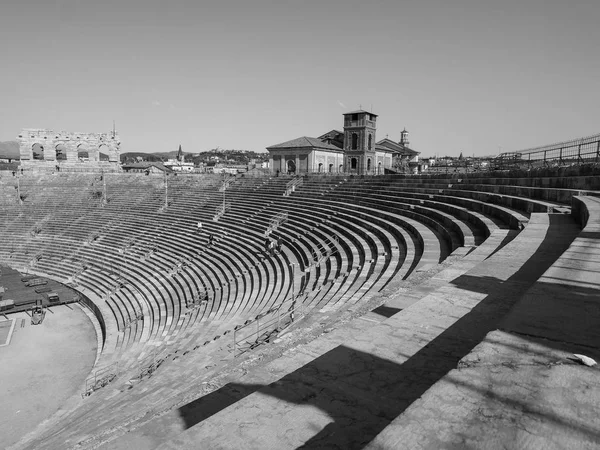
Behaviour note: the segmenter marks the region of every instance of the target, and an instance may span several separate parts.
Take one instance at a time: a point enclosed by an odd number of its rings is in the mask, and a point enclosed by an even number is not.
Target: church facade
[[[332,130],[316,138],[305,136],[267,147],[270,157],[270,168],[273,173],[288,173],[292,174],[315,173],[342,173],[375,175],[397,170],[401,167],[416,166],[419,153],[408,147],[408,133],[405,129],[401,134],[401,140],[397,143],[387,138],[376,142],[376,129],[377,115],[361,109],[344,114],[344,131]]]

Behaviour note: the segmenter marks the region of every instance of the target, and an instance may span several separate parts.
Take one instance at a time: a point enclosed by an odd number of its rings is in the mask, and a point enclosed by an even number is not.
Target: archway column
[[[77,143],[72,141],[68,141],[70,142],[65,143],[66,151],[66,158],[67,162],[77,162],[78,158],[77,153]]]
[[[55,150],[56,143],[54,142],[49,142],[48,145],[44,146],[44,160],[53,161],[57,160],[56,159],[56,148]]]
[[[99,161],[99,151],[97,148],[93,148],[93,149],[88,150],[88,155],[89,161],[93,161],[95,162]]]

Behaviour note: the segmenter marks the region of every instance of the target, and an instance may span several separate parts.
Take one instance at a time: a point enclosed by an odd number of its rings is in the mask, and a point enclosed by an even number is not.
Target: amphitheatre
[[[228,176],[201,174],[148,176],[118,170],[118,145],[107,145],[108,161],[77,162],[78,137],[55,134],[50,149],[63,144],[67,155],[64,171],[53,161],[25,161],[22,173],[0,172],[2,203],[0,260],[5,299],[16,297],[22,284],[46,284],[60,293],[60,304],[49,304],[42,326],[29,325],[29,305],[18,312],[4,311],[0,324],[12,329],[12,342],[0,348],[1,371],[14,368],[13,383],[24,383],[30,396],[15,394],[4,405],[0,425],[1,446],[12,449],[367,448],[371,449],[504,448],[600,448],[600,395],[598,366],[583,364],[579,354],[600,361],[600,135],[498,156],[495,171],[407,175],[342,173],[275,174],[267,171]],[[28,350],[3,361],[3,354],[31,335],[38,339]],[[281,241],[280,251],[265,251],[266,237]],[[36,379],[18,373],[20,366],[35,372]],[[97,139],[94,143],[116,140],[114,133]],[[31,147],[34,133],[22,138]]]

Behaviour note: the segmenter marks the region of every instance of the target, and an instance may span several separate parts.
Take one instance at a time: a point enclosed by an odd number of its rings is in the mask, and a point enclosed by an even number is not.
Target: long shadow
[[[485,298],[451,326],[401,364],[396,363],[368,353],[342,346],[337,347],[270,385],[232,383],[181,408],[179,412],[188,429],[256,391],[296,405],[311,405],[325,412],[333,421],[303,444],[302,448],[325,448],[358,449],[366,445],[392,421],[458,364],[489,332],[495,329],[506,314],[521,296],[567,248],[570,242],[557,242],[553,233],[548,233],[535,255],[506,281],[490,276],[463,275],[452,282],[463,289],[486,294]],[[558,426],[562,425],[559,417],[548,418]],[[580,433],[589,435],[590,429],[581,426]],[[258,410],[253,408],[251,414],[256,415]],[[598,439],[595,434],[591,438]]]

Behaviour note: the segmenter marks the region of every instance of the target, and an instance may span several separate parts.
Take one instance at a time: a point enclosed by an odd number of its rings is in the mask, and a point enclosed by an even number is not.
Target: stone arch
[[[287,169],[288,173],[295,173],[296,171],[296,165],[294,160],[288,160],[287,163]]]
[[[343,168],[343,164],[340,164],[338,168],[338,172],[342,172],[344,171]]]
[[[382,164],[380,161],[378,164],[378,168],[377,170],[378,174],[382,174]]]
[[[318,171],[319,173],[323,172],[323,163],[319,163],[318,166]]]
[[[334,172],[333,171],[334,164],[332,163],[330,163],[328,168],[328,172],[330,173]]]
[[[371,167],[372,163],[371,158],[367,158],[367,172],[371,171]]]
[[[105,144],[101,144],[98,149],[98,161],[109,161],[110,159],[110,155],[111,151],[107,145]]]
[[[89,160],[89,152],[86,145],[82,143],[78,145],[77,146],[77,156],[78,160],[82,161],[86,161]]]
[[[56,160],[58,161],[67,160],[67,148],[64,143],[60,143],[55,146],[56,156]]]
[[[38,143],[34,143],[32,146],[32,159],[37,160],[44,160],[44,147],[42,144]]]

